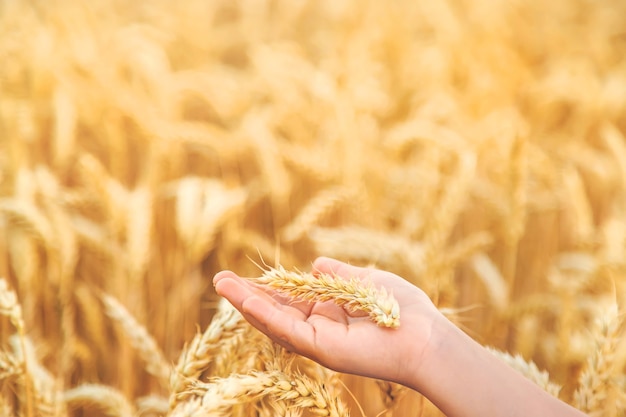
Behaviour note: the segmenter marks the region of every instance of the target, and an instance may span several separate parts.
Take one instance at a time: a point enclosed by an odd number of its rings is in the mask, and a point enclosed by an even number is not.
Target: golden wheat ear
[[[381,327],[396,328],[400,326],[400,309],[397,300],[384,288],[377,289],[370,283],[366,283],[354,277],[346,279],[333,275],[322,273],[315,275],[298,271],[288,271],[281,266],[265,270],[262,276],[248,279],[254,282],[271,288],[287,296],[311,302],[333,301],[335,304],[343,306],[352,312],[359,311],[366,312],[373,321]]]

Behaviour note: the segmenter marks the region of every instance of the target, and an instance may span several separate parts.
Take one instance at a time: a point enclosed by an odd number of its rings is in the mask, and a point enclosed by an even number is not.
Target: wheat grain
[[[303,415],[303,410],[294,408],[289,406],[289,402],[282,400],[270,399],[272,400],[261,400],[257,406],[258,412],[259,417],[270,417],[280,415],[278,416],[293,417],[299,417]]]
[[[384,287],[377,289],[371,283],[351,277],[347,279],[337,276],[321,273],[314,275],[297,271],[293,272],[285,270],[282,266],[265,270],[261,277],[250,279],[256,283],[265,285],[284,294],[311,302],[323,301],[332,301],[339,305],[345,306],[350,311],[364,311],[368,313],[371,319],[380,326],[395,328],[400,325],[400,315],[399,306],[392,294],[387,293]]]

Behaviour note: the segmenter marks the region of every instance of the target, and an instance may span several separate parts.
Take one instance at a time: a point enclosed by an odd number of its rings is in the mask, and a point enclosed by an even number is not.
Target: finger
[[[251,319],[264,326],[267,327],[268,323],[273,322],[273,315],[277,312],[281,314],[276,315],[279,325],[291,324],[290,320],[304,321],[312,307],[307,305],[304,313],[298,305],[294,306],[287,304],[283,304],[272,297],[261,289],[257,288],[235,274],[229,275],[222,276],[217,281],[216,288],[216,292],[220,295],[228,299],[231,304],[241,312],[247,319]]]
[[[324,302],[320,302],[316,303],[311,310],[309,316],[320,316],[326,317],[332,321],[346,325],[350,324],[349,323],[349,318],[354,316],[342,306],[338,305],[333,301],[328,301]],[[312,323],[311,318],[307,322]]]
[[[292,334],[294,329],[305,323],[305,316],[300,314],[294,309],[283,309],[281,305],[264,298],[254,296],[245,300],[242,306],[242,312],[249,317],[260,326],[259,329],[271,337],[290,344],[292,343]],[[300,333],[303,330],[299,329]]]
[[[221,271],[216,274],[215,275],[213,279],[213,285],[216,286],[219,281],[225,278],[236,278],[239,276],[238,275],[231,271],[227,270],[222,270],[224,271]]]
[[[325,314],[316,314],[306,317],[292,314],[288,307],[273,304],[260,297],[251,297],[244,302],[243,310],[259,325],[258,329],[265,333],[276,342],[290,350],[315,360],[329,355],[327,346],[331,340],[347,330],[347,325],[330,318]],[[345,317],[340,321],[345,321]]]
[[[253,288],[244,282],[234,273],[228,273],[231,271],[224,271],[224,274],[220,273],[216,275],[214,279],[215,289],[217,294],[225,298],[236,308],[241,311],[243,302],[247,298],[254,295]]]
[[[219,282],[225,279],[231,279],[235,280],[241,284],[248,286],[248,289],[253,292],[258,294],[265,293],[279,303],[284,305],[288,305],[299,310],[306,315],[310,314],[311,308],[313,307],[313,303],[303,300],[295,299],[283,294],[279,291],[271,289],[266,286],[248,281],[248,280],[239,276],[231,271],[225,270],[216,274],[213,279],[213,282],[216,289]],[[219,291],[218,294],[224,296]]]
[[[285,343],[283,335],[279,335],[283,340],[278,339],[266,325],[268,312],[277,308],[276,303],[269,295],[257,292],[256,289],[234,274],[224,274],[217,279],[216,292],[228,300],[243,316],[251,325],[288,349],[293,350],[293,347]],[[258,320],[262,317],[262,321]]]
[[[328,274],[335,275],[346,278],[352,277],[365,278],[369,277],[373,271],[369,268],[358,267],[329,257],[318,257],[313,264],[314,271],[316,271]]]

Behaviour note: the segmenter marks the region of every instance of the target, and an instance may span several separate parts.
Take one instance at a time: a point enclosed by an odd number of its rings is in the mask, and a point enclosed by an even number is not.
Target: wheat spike
[[[192,389],[193,394],[203,397],[197,410],[199,414],[179,414],[183,415],[205,415],[226,416],[232,407],[243,402],[254,402],[263,397],[271,397],[283,401],[288,401],[292,407],[305,408],[316,415],[325,416],[348,416],[344,405],[335,397],[330,395],[319,383],[301,374],[288,375],[279,371],[260,372],[254,371],[245,375],[233,374],[225,378],[218,378],[206,383],[197,382]],[[175,409],[173,415],[179,416]]]
[[[197,261],[212,249],[220,226],[239,208],[243,205],[246,195],[242,189],[229,189],[220,181],[195,177],[188,177],[178,182],[176,193],[176,224],[177,232],[186,246],[190,257],[193,262]]]
[[[218,310],[206,330],[201,334],[197,334],[189,345],[183,351],[169,378],[171,408],[174,408],[179,401],[181,393],[185,391],[188,387],[209,365],[214,359],[214,355],[219,351],[230,345],[232,341],[242,335],[247,326],[241,315],[227,300],[221,299],[219,305]]]
[[[9,379],[13,377],[22,375],[23,371],[23,366],[22,368],[21,363],[12,353],[0,350],[0,381],[4,381]]]
[[[510,354],[491,347],[485,348],[490,352],[539,386],[544,390],[553,396],[558,398],[560,392],[562,387],[550,381],[548,372],[539,370],[535,363],[531,361],[527,361],[519,355],[512,355]]]
[[[135,399],[135,407],[139,416],[146,414],[154,414],[164,416],[168,413],[169,409],[169,402],[168,398],[162,396],[156,395],[150,395],[142,397]]]
[[[287,143],[283,145],[281,156],[287,165],[301,172],[308,177],[313,178],[318,182],[329,182],[334,179],[337,175],[336,169],[331,162],[331,159],[326,156],[327,150],[323,149],[313,148],[296,145]]]
[[[55,236],[54,229],[49,220],[34,203],[21,200],[3,198],[5,199],[0,199],[0,212],[4,213],[10,219],[11,223],[16,225],[30,232],[40,240],[46,248],[54,248]]]
[[[621,321],[616,304],[610,306],[598,317],[596,322],[595,347],[588,358],[586,366],[579,379],[579,386],[574,394],[574,403],[576,407],[592,416],[603,416],[607,410],[617,410],[615,391],[617,387],[615,373],[616,346],[619,339],[619,330]]]
[[[14,354],[13,358],[6,357],[7,361],[15,358],[20,368],[20,374],[24,391],[24,398],[26,414],[29,417],[33,416],[33,409],[36,404],[37,398],[36,387],[34,387],[31,371],[32,365],[32,358],[26,354],[29,344],[25,334],[25,327],[22,314],[22,310],[15,292],[8,288],[8,284],[4,278],[0,278],[0,314],[7,316],[17,331],[16,336],[9,338],[13,345]]]
[[[132,282],[131,291],[140,290],[143,281],[143,277],[150,259],[152,226],[153,208],[153,196],[151,190],[145,186],[141,186],[131,191],[128,196],[127,206],[126,228],[126,249],[128,252],[128,259]]]
[[[54,93],[53,98],[55,122],[54,127],[55,127],[53,136],[54,140],[54,156],[56,165],[62,167],[66,164],[71,155],[71,151],[74,147],[75,143],[75,134],[77,118],[77,112],[76,105],[70,94],[62,88],[57,87]]]
[[[182,402],[177,402],[175,408],[169,413],[169,417],[199,417],[208,415],[202,410],[202,402],[201,398],[196,397]]]
[[[406,387],[399,384],[387,381],[380,380],[376,380],[376,383],[380,391],[385,407],[389,410],[393,409],[397,404],[400,399],[405,395],[408,390]]]
[[[321,191],[306,204],[300,211],[294,220],[285,227],[282,231],[282,237],[285,242],[292,242],[296,241],[308,233],[322,215],[323,215],[351,197],[352,193],[350,189],[340,186],[336,186]]]
[[[121,303],[111,296],[104,294],[101,298],[106,308],[106,314],[121,325],[126,335],[129,337],[132,344],[146,364],[146,370],[151,374],[163,381],[167,381],[169,377],[171,368],[157,344],[144,327],[140,324],[134,318]]]
[[[356,226],[348,226],[337,228],[330,228],[316,227],[311,230],[310,237],[314,244],[318,253],[342,259],[349,259],[370,262],[374,262],[378,265],[389,267],[401,265],[413,270],[415,274],[419,274],[421,270],[424,256],[424,250],[422,244],[407,238],[399,234]]]
[[[496,307],[498,311],[504,311],[507,306],[510,308],[508,301],[509,296],[507,283],[505,279],[498,268],[490,258],[483,251],[471,257],[470,263],[477,276],[483,283],[487,291],[491,303]]]
[[[625,414],[626,346],[623,326],[605,332],[591,323],[603,306],[626,302],[626,44],[624,34],[625,0],[431,1],[390,1],[190,0],[173,7],[166,2],[0,0],[0,275],[19,297],[19,315],[5,288],[0,288],[0,353],[0,374],[7,375],[0,390],[0,414],[21,417],[116,414],[99,406],[66,411],[57,394],[84,382],[112,385],[145,417],[168,413],[162,400],[130,398],[154,393],[176,399],[175,409],[202,415],[202,399],[189,392],[194,381],[258,371],[300,372],[330,391],[331,377],[312,362],[273,350],[268,338],[243,321],[227,331],[208,322],[216,298],[208,277],[219,270],[235,268],[248,277],[246,255],[258,253],[283,265],[305,265],[320,254],[392,271],[423,288],[452,320],[488,345],[504,346],[549,370],[549,380],[564,383],[563,399],[609,417]],[[120,324],[106,317],[96,289],[119,296],[163,352],[154,355],[158,363],[182,352],[180,368],[171,373],[172,390],[162,382],[167,364],[155,365],[158,379],[144,371],[143,357]],[[312,414],[274,396],[261,396],[224,411],[234,417]],[[382,410],[375,382],[346,376],[346,388],[370,417]],[[386,415],[440,415],[428,401],[407,394]]]
[[[302,299],[310,302],[325,301],[332,301],[347,308],[352,311],[358,310],[367,312],[372,320],[380,326],[394,328],[400,326],[400,315],[399,306],[392,294],[388,294],[384,288],[376,289],[371,283],[367,283],[355,278],[344,279],[340,277],[322,273],[315,276],[309,273],[287,271],[280,265],[279,267],[266,270],[262,276],[257,278],[250,278],[253,282],[267,286],[289,296]]]
[[[232,373],[244,373],[252,369],[264,369],[267,358],[264,354],[258,354],[260,349],[262,351],[268,340],[265,335],[243,320],[242,325],[241,333],[234,337],[226,337],[220,345],[218,349],[214,350],[212,361],[210,368],[210,374],[217,377],[225,377]]]
[[[18,391],[18,396],[25,406],[27,413],[35,413],[47,417],[53,417],[64,414],[64,404],[61,398],[61,391],[62,385],[61,381],[56,378],[40,363],[36,354],[33,342],[27,337],[18,334],[10,337],[9,341],[12,347],[14,356],[23,366],[23,371],[19,382],[23,390]]]
[[[75,305],[77,309],[77,313],[81,318],[82,327],[84,332],[80,335],[92,345],[96,346],[100,349],[104,349],[106,345],[105,318],[103,312],[98,303],[98,297],[96,293],[88,288],[85,284],[81,284],[74,289]]]
[[[51,253],[58,264],[60,287],[62,291],[61,296],[62,302],[66,302],[72,287],[76,265],[78,261],[79,253],[78,240],[71,221],[70,216],[66,208],[49,199],[45,201],[43,206],[52,226],[55,238]]]
[[[82,405],[91,406],[95,406],[102,410],[106,415],[122,417],[133,417],[135,413],[134,407],[122,393],[112,387],[98,384],[82,384],[63,393],[63,398],[66,404],[70,407],[76,407]]]
[[[8,317],[11,322],[19,332],[24,332],[24,323],[22,315],[22,310],[15,292],[9,288],[7,281],[3,278],[0,278],[0,314]]]
[[[11,404],[7,402],[5,397],[4,396],[0,396],[0,415],[4,416],[5,417],[15,417],[16,415]]]

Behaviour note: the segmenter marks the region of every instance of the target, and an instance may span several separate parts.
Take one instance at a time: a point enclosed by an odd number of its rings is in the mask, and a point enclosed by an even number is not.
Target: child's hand
[[[427,347],[433,324],[442,317],[430,300],[420,289],[394,274],[374,269],[355,267],[330,258],[319,258],[314,263],[314,272],[321,272],[347,278],[352,277],[370,280],[377,287],[383,287],[394,295],[400,306],[400,326],[396,330],[377,326],[369,317],[350,313],[331,301],[311,303],[290,299],[251,283],[229,271],[222,271],[215,276],[214,283],[217,293],[230,301],[252,325],[289,350],[310,358],[329,368],[339,371],[394,381],[409,385],[415,380],[421,357]]]
[[[400,306],[400,326],[394,329],[377,326],[366,314],[351,314],[331,301],[308,303],[286,298],[243,279],[229,271],[219,272],[214,279],[217,293],[227,298],[244,316],[250,323],[287,349],[308,357],[329,368],[339,371],[397,382],[419,391],[449,417],[510,416],[537,415],[555,417],[580,417],[585,415],[547,393],[490,353],[446,319],[435,307],[423,291],[401,278],[391,273],[373,269],[354,267],[330,258],[318,258],[314,264],[314,271],[340,276],[366,279],[393,293]]]

